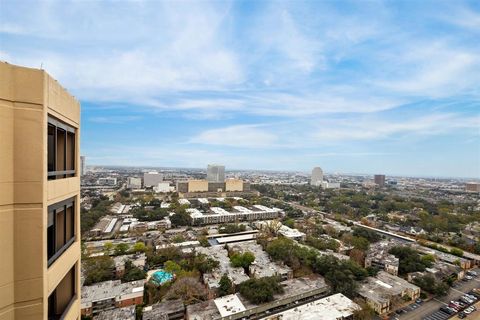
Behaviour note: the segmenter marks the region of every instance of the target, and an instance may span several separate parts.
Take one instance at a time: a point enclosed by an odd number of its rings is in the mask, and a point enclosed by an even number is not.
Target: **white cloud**
[[[256,148],[270,147],[277,142],[277,137],[272,133],[258,127],[258,125],[237,125],[223,128],[207,130],[202,132],[190,140],[190,143],[213,145],[217,145],[237,147]]]

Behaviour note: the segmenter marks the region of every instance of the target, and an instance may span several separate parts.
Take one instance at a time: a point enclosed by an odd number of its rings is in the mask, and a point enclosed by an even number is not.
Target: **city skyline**
[[[41,66],[82,102],[82,151],[90,165],[126,165],[174,167],[203,167],[209,163],[221,163],[232,169],[309,170],[318,164],[328,172],[384,173],[394,175],[480,178],[479,92],[480,74],[480,44],[478,31],[480,27],[480,6],[474,2],[370,2],[366,3],[294,2],[222,2],[182,3],[126,2],[113,6],[96,2],[80,3],[43,2],[38,3],[5,1],[2,6],[0,29],[0,60],[37,68]],[[124,19],[117,19],[126,12],[130,14]]]

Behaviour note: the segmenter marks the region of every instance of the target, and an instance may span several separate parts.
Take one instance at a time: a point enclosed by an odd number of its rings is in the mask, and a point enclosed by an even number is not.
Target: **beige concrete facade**
[[[208,192],[208,181],[206,180],[189,180],[188,183],[188,192]]]
[[[243,192],[243,180],[237,179],[227,179],[225,182],[225,191],[228,192]]]
[[[79,178],[80,104],[43,70],[20,67],[0,62],[0,253],[0,320],[11,320],[48,319],[49,297],[56,289],[56,300],[62,307],[64,319],[80,319],[80,238],[79,195],[80,183]],[[74,154],[75,172],[67,178],[48,180],[47,158],[48,130],[49,115],[74,129]],[[74,207],[73,211],[74,233],[68,246],[61,247],[64,251],[48,267],[47,245],[48,207],[69,198],[73,199]],[[72,292],[72,287],[75,295],[62,295],[61,292]]]

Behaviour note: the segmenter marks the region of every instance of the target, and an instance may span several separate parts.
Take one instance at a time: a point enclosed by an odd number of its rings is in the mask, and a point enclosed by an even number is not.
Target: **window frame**
[[[71,245],[75,242],[77,237],[76,218],[76,197],[73,197],[62,201],[48,206],[47,215],[47,267],[50,267]],[[63,211],[63,227],[62,225],[64,239],[63,240],[64,244],[58,250],[56,249],[57,237],[57,213]],[[71,229],[70,231],[72,235],[70,239],[67,239],[67,216],[69,207],[72,211]],[[50,239],[48,230],[50,227],[50,215],[53,215],[53,231],[52,235],[53,239]],[[53,246],[53,254],[49,257],[49,249],[52,244]]]
[[[53,163],[54,171],[49,170],[49,155],[47,155],[47,176],[48,180],[53,180],[72,177],[76,176],[76,172],[77,160],[76,158],[77,154],[76,150],[77,138],[76,129],[73,127],[57,119],[50,115],[48,115],[48,123],[47,127],[53,126],[54,131],[54,137],[53,141],[54,147]],[[57,170],[57,145],[58,141],[57,139],[58,129],[64,130],[65,132],[63,151],[63,166],[64,170]],[[72,148],[73,156],[71,160],[73,161],[73,170],[67,170],[68,165],[67,160],[68,140],[69,133],[73,135],[73,144]],[[47,153],[51,150],[47,145]],[[48,136],[48,129],[47,134]],[[47,142],[48,144],[48,137]]]
[[[66,315],[77,298],[77,284],[76,280],[77,268],[77,264],[74,264],[57,286],[50,294],[47,301],[47,320],[57,320],[64,319],[65,315]],[[57,316],[55,313],[57,306],[57,299],[56,292],[58,287],[69,273],[72,273],[71,278],[72,294],[69,302],[64,309],[61,315]],[[51,314],[51,310],[54,310],[54,315]]]

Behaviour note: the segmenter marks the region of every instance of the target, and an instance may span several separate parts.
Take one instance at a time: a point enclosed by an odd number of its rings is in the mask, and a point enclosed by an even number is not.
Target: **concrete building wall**
[[[225,191],[229,192],[230,191],[236,191],[243,192],[243,180],[237,179],[227,179],[225,182]]]
[[[208,181],[206,180],[189,180],[188,183],[188,192],[208,192]]]
[[[159,173],[155,172],[152,172],[148,173],[144,173],[144,187],[152,187],[156,186],[161,182],[163,181],[163,175]]]
[[[80,104],[62,88],[58,83],[42,70],[20,67],[0,62],[0,251],[2,255],[0,262],[0,320],[21,319],[47,319],[48,297],[73,266],[78,269],[75,280],[77,293],[80,287],[79,269],[80,251],[79,184]],[[76,172],[74,177],[47,181],[47,140],[48,114],[76,129],[75,138],[75,160]],[[47,209],[49,205],[71,197],[76,197],[76,240],[49,268],[47,264]],[[79,300],[72,300],[71,306],[65,314],[65,319],[77,319],[79,315]]]

